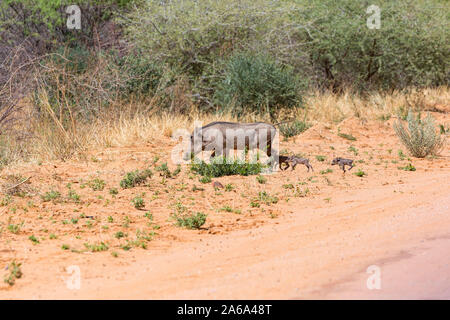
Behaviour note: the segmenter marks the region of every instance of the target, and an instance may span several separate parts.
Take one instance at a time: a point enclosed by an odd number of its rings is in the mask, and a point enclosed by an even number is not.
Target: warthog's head
[[[340,159],[342,158],[339,157],[335,158],[332,160],[331,165],[335,165],[340,164],[338,163],[342,160]]]

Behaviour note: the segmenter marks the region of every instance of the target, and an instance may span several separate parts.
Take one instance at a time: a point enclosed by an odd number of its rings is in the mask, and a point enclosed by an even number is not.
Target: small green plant
[[[277,203],[278,202],[278,198],[276,196],[272,196],[265,191],[263,191],[258,193],[258,200],[262,202],[263,202],[268,205]]]
[[[198,187],[194,184],[193,188],[192,189],[193,192],[198,191],[203,191],[206,189],[199,187]]]
[[[355,156],[357,156],[359,152],[358,151],[354,146],[350,146],[348,149],[348,151],[353,152]]]
[[[356,141],[357,140],[356,137],[353,136],[353,135],[345,133],[338,132],[338,136],[345,139],[352,141]]]
[[[321,169],[320,174],[325,174],[334,172],[333,171],[333,170],[329,168],[325,169],[327,170],[322,170]]]
[[[394,129],[400,140],[414,157],[423,158],[430,154],[433,155],[437,155],[443,147],[445,138],[437,133],[435,126],[434,118],[428,113],[426,117],[422,120],[420,118],[420,114],[416,117],[410,108],[406,120],[408,124],[408,128],[405,128],[401,122],[397,120],[394,124]]]
[[[40,243],[38,239],[33,235],[30,235],[28,239],[35,245]]]
[[[144,217],[148,218],[150,221],[153,221],[153,214],[149,212],[146,212],[144,215]]]
[[[233,209],[229,206],[225,206],[221,208],[220,211],[231,212],[233,212]]]
[[[20,268],[22,264],[15,261],[13,261],[8,265],[7,269],[9,270],[9,275],[5,276],[4,281],[6,283],[11,286],[13,286],[15,283],[16,279],[20,279],[21,278],[23,274]]]
[[[160,172],[160,176],[162,176],[166,178],[172,178],[178,175],[181,171],[181,167],[179,164],[177,167],[173,172],[170,171],[167,165],[167,163],[164,163],[154,169],[158,172]]]
[[[416,171],[416,168],[410,163],[409,162],[406,166],[402,167],[401,166],[397,168],[400,170],[409,171]]]
[[[68,197],[68,198],[76,203],[79,203],[80,201],[80,197],[74,190],[70,189],[69,188]]]
[[[88,186],[93,190],[96,191],[102,191],[104,188],[106,184],[106,182],[104,180],[97,178],[94,179],[88,182]]]
[[[128,228],[130,223],[131,223],[131,221],[129,217],[127,216],[125,216],[124,221],[122,225],[123,227]]]
[[[446,134],[450,132],[450,127],[444,127],[444,125],[442,124],[439,125],[440,131],[441,136],[442,134]]]
[[[360,169],[358,169],[358,171],[353,174],[357,176],[359,177],[362,177],[368,174],[365,173],[365,172]]]
[[[116,251],[112,251],[111,254],[113,257],[117,258],[118,257],[118,253]]]
[[[224,189],[225,189],[226,192],[230,192],[230,191],[234,190],[234,186],[230,183],[228,184],[226,184]]]
[[[124,178],[120,181],[120,185],[123,189],[132,188],[145,182],[148,178],[152,176],[153,172],[149,169],[142,170],[144,171],[137,170],[130,172],[128,172]]]
[[[251,199],[250,206],[250,207],[257,208],[261,207],[260,206],[260,204],[258,200],[254,199],[252,201]]]
[[[69,250],[70,248],[70,246],[66,244],[63,244],[61,248],[64,250]]]
[[[114,236],[115,238],[119,239],[127,236],[124,232],[120,231],[119,231],[115,233]]]
[[[258,175],[256,178],[257,182],[261,184],[265,184],[267,181],[267,180],[264,176]]]
[[[145,204],[143,197],[143,194],[142,194],[133,198],[132,201],[133,206],[137,209],[141,209],[144,208]]]
[[[326,157],[322,155],[316,155],[316,159],[321,162],[322,162],[326,160]]]
[[[103,242],[98,243],[100,244],[94,244],[84,243],[84,245],[88,250],[92,252],[97,252],[106,251],[110,248]]]
[[[58,199],[61,195],[58,191],[51,190],[51,191],[44,193],[41,197],[44,202],[46,202]]]
[[[8,225],[8,229],[11,233],[16,234],[18,234],[20,230],[23,225],[23,221],[21,224],[10,224]]]
[[[200,212],[198,212],[195,214],[186,215],[180,216],[174,213],[174,217],[176,221],[176,225],[180,227],[184,227],[188,229],[199,229],[206,221],[206,219],[207,215]]]
[[[109,190],[109,194],[113,196],[117,195],[118,193],[118,189],[116,188],[110,188]]]
[[[52,240],[58,239],[57,238],[57,236],[56,235],[52,233],[52,234],[49,235],[49,239]]]
[[[5,195],[2,199],[0,203],[0,206],[8,206],[12,201],[12,197],[9,195]]]
[[[202,184],[210,183],[212,180],[210,176],[203,176],[199,178],[199,182],[204,183]]]
[[[112,216],[108,216],[107,219],[107,220],[109,223],[113,223],[114,221],[113,217]]]

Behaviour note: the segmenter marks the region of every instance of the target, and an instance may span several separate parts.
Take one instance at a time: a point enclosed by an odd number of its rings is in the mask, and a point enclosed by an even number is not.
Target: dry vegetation
[[[398,52],[386,50],[382,57],[369,50],[360,50],[374,34],[357,26],[366,21],[362,18],[340,31],[339,49],[324,34],[338,22],[316,24],[316,20],[328,21],[330,11],[319,1],[291,11],[290,2],[242,1],[253,10],[244,11],[230,3],[210,0],[201,4],[198,15],[186,16],[183,7],[173,7],[171,19],[179,19],[181,27],[171,27],[165,20],[162,4],[152,2],[126,10],[121,19],[131,19],[127,28],[127,48],[108,45],[95,41],[90,28],[76,44],[69,41],[49,52],[28,52],[18,45],[8,53],[0,68],[9,71],[0,88],[0,147],[0,266],[9,265],[10,270],[4,273],[4,290],[24,280],[33,264],[43,259],[64,263],[68,260],[83,264],[86,255],[93,254],[125,263],[137,250],[166,248],[174,242],[192,241],[208,234],[227,233],[237,229],[247,229],[282,218],[304,203],[317,207],[332,205],[337,196],[356,189],[376,188],[408,179],[413,171],[432,172],[448,167],[448,151],[445,139],[449,133],[450,92],[446,76],[443,49],[436,45],[432,65],[420,54],[414,56],[414,70],[404,67],[410,63],[406,54],[394,59],[389,55],[409,50],[421,53],[430,41],[445,42],[441,29],[426,24],[430,10],[421,2],[416,6],[421,10],[417,22],[431,28],[417,39],[413,29],[407,42],[412,48],[394,47]],[[296,121],[281,128],[280,150],[282,154],[294,154],[310,159],[315,171],[309,172],[302,166],[270,175],[228,176],[213,178],[196,174],[190,164],[178,166],[171,162],[171,153],[177,142],[171,136],[179,129],[192,130],[195,120],[206,124],[215,120],[243,122],[263,121],[270,123]],[[431,114],[438,125],[427,128],[437,142],[417,159],[401,143],[394,130],[394,123],[407,120],[409,112],[420,115]],[[355,169],[344,174],[329,164],[336,155],[354,159]],[[31,16],[28,26],[35,33],[44,27],[33,23],[33,3],[27,2],[28,7],[0,6],[0,12],[21,9]],[[57,11],[48,19],[56,24],[43,33],[58,39],[66,36],[58,27]],[[168,30],[149,32],[155,27],[141,22],[141,12]],[[386,32],[404,33],[393,18],[388,19]],[[384,4],[396,14],[413,4],[403,1],[400,7]],[[391,47],[381,34],[377,36],[380,51]],[[360,9],[356,2],[348,1],[347,16]],[[336,64],[319,57],[323,48],[329,51]],[[407,16],[402,27],[415,26],[416,18]],[[398,65],[396,74],[385,62],[394,60]],[[299,21],[312,28],[295,28],[293,21]],[[202,27],[185,30],[181,26],[195,23]],[[228,9],[234,11],[230,24],[224,14]],[[380,63],[379,74],[371,69],[372,63]],[[302,46],[311,54],[294,54]],[[211,17],[202,14],[201,10],[213,10]],[[307,77],[313,84],[306,86],[302,77]],[[3,32],[14,32],[5,23]],[[185,1],[182,5],[197,5],[191,1]],[[354,43],[353,38],[361,38],[361,44]],[[361,60],[350,61],[352,54]],[[377,42],[369,41],[372,50]],[[151,52],[143,56],[140,50]]]

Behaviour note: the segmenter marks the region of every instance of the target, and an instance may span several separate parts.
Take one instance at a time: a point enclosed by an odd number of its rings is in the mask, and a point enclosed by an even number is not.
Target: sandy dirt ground
[[[302,299],[415,299],[450,299],[450,155],[448,144],[439,157],[422,159],[410,158],[392,130],[392,121],[362,121],[353,117],[339,124],[339,128],[318,124],[296,138],[280,142],[280,150],[302,154],[310,159],[315,171],[308,173],[301,164],[293,171],[288,170],[265,176],[266,182],[260,184],[254,176],[217,178],[223,185],[232,184],[232,190],[214,189],[210,183],[202,184],[185,164],[176,178],[162,178],[155,169],[165,161],[172,171],[175,167],[170,161],[170,151],[176,143],[165,137],[126,148],[111,148],[91,153],[85,160],[22,165],[3,169],[1,176],[5,182],[13,174],[32,178],[20,187],[27,192],[3,200],[0,209],[0,274],[3,278],[11,272],[5,267],[13,261],[21,263],[22,277],[12,285],[0,283],[0,299]],[[199,231],[177,227],[170,215],[178,210],[188,213],[202,212],[208,215],[206,222]],[[155,174],[143,185],[129,189],[120,189],[119,182],[128,171],[150,167]],[[355,159],[355,168],[344,174],[329,162],[335,155]],[[367,281],[373,274],[367,271],[378,270],[380,288],[368,289]],[[139,211],[130,202],[138,194],[145,200],[145,207]],[[41,196],[52,190],[60,193],[60,197],[46,202]],[[448,123],[448,114],[436,113],[437,123]],[[93,190],[95,178],[105,182],[104,190]],[[357,140],[352,141],[338,136],[338,132],[352,134]],[[80,196],[79,201],[68,196],[71,190]],[[401,170],[410,163],[415,167],[415,171]],[[118,194],[110,194],[110,188],[117,188]],[[366,174],[362,177],[354,175],[360,170]],[[260,192],[268,196],[263,199]]]

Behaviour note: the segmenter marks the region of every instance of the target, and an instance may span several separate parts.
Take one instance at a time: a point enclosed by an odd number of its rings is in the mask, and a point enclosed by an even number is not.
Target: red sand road
[[[284,299],[335,298],[428,298],[449,299],[450,277],[449,258],[450,248],[450,195],[448,191],[450,172],[446,170],[432,175],[425,173],[414,175],[408,182],[338,193],[332,197],[335,201],[327,205],[319,205],[314,201],[304,201],[297,204],[294,211],[283,218],[250,230],[238,230],[218,235],[205,234],[190,242],[182,242],[160,251],[145,251],[134,258],[131,263],[120,268],[93,259],[81,266],[81,290],[68,290],[63,280],[68,277],[63,273],[52,275],[45,271],[51,266],[44,260],[32,266],[36,276],[17,290],[0,291],[0,298],[97,298],[104,299],[127,298],[150,299]],[[366,286],[367,275],[366,270],[369,265],[378,265],[381,270],[381,290],[368,290]]]

